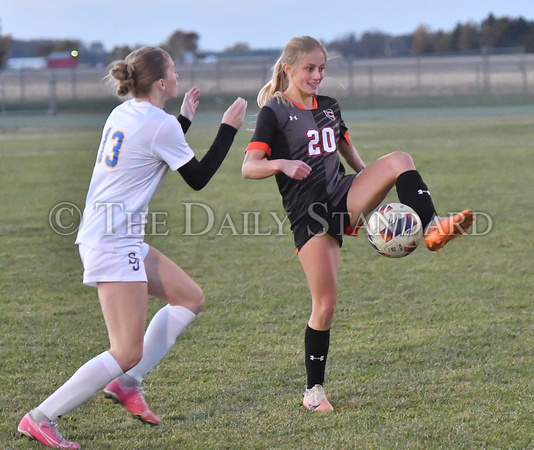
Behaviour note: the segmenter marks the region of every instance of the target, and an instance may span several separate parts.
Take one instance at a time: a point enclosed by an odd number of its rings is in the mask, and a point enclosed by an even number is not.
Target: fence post
[[[367,68],[368,79],[369,97],[374,97],[374,87],[373,70],[373,66],[369,65]]]
[[[354,73],[353,62],[352,57],[348,57],[346,60],[348,67],[348,93],[349,97],[353,97],[354,95]]]
[[[415,87],[416,91],[416,95],[421,95],[421,78],[422,66],[421,57],[418,57],[416,61],[416,85]]]
[[[6,103],[5,92],[5,83],[3,75],[3,71],[0,70],[0,78],[1,86],[0,84],[1,100],[0,102],[1,106],[1,113],[4,114],[6,113],[6,108],[5,101]]]
[[[478,95],[479,94],[480,96],[482,94],[481,79],[481,68],[479,63],[475,63],[475,81]]]
[[[269,68],[266,62],[262,62],[261,66],[261,70],[260,77],[261,77],[260,84],[260,89],[266,84],[268,79],[269,73]]]
[[[75,69],[75,67],[72,67],[71,72],[72,90],[72,98],[75,99],[77,98],[77,88],[76,83],[77,85],[77,79]]]
[[[20,69],[19,75],[20,87],[20,101],[22,105],[25,101],[25,84],[24,69]]]
[[[218,60],[215,65],[216,79],[216,93],[220,95],[221,85],[221,68],[220,66],[221,64]]]
[[[49,84],[49,105],[48,114],[53,116],[56,112],[57,100],[57,82],[56,75],[54,71],[50,71]]]
[[[482,89],[484,94],[491,94],[491,85],[490,74],[491,70],[490,66],[489,55],[487,49],[483,47],[482,52],[482,69],[483,81],[483,85]]]
[[[190,78],[191,86],[195,86],[196,80],[196,71],[194,66],[192,66],[190,72]]]
[[[528,76],[525,63],[524,56],[519,65],[519,69],[522,75],[523,87],[523,93],[524,95],[528,95]]]

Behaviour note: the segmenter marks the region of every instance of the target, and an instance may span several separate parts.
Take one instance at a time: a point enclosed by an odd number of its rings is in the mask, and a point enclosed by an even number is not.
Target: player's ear
[[[285,63],[284,63],[282,68],[284,73],[287,75],[289,75],[291,70],[291,66],[289,64]]]

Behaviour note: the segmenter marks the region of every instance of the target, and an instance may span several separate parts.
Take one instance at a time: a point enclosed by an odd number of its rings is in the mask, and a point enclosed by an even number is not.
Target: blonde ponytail
[[[289,80],[287,74],[284,72],[283,67],[284,63],[282,59],[283,54],[274,65],[272,70],[273,74],[271,79],[260,91],[257,97],[257,102],[259,107],[263,107],[267,103],[276,96],[280,96],[280,93],[286,90],[288,86]]]

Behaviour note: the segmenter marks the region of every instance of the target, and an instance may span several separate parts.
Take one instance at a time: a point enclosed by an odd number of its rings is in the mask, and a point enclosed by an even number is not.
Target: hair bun
[[[108,75],[108,79],[116,86],[118,95],[123,96],[130,94],[135,97],[142,97],[147,96],[151,92],[154,82],[160,79],[165,78],[171,59],[168,53],[163,49],[156,47],[142,47],[133,51],[124,59],[112,63]]]
[[[125,81],[133,78],[134,70],[133,66],[125,61],[121,60],[122,61],[116,61],[110,71],[110,75],[114,78],[120,81]]]
[[[120,96],[125,96],[132,92],[135,84],[134,80],[135,74],[134,66],[130,63],[123,60],[114,62],[112,67],[109,73],[109,76],[115,79],[119,82],[117,88],[117,94]]]

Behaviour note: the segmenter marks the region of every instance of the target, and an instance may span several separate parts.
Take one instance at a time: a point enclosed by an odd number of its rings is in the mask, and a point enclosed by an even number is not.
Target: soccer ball
[[[398,258],[406,256],[413,252],[421,241],[423,236],[423,232],[421,220],[415,211],[407,205],[400,203],[389,203],[382,206],[370,216],[366,226],[367,236],[371,244],[379,254],[387,257]]]

